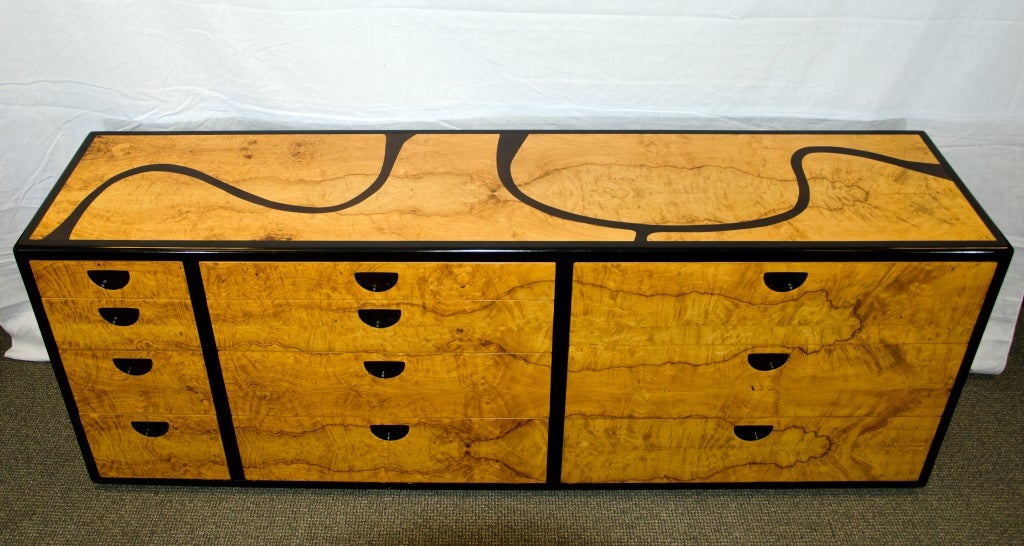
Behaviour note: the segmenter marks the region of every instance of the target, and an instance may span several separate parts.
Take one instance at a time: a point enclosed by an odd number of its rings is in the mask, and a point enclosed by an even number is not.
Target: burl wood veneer
[[[925,484],[1010,257],[1010,247],[924,133],[488,132],[389,132],[297,133],[97,133],[89,136],[15,249],[90,475],[96,481],[138,483],[476,484],[539,487],[759,484]]]

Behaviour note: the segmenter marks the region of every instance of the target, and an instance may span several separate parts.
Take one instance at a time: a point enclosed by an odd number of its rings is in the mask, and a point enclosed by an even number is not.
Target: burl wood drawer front
[[[575,264],[571,343],[623,348],[676,344],[817,346],[855,339],[861,343],[899,344],[904,343],[967,343],[997,265],[993,262],[855,262],[847,263],[597,263]]]
[[[118,415],[82,413],[80,418],[100,476],[108,478],[195,479],[227,480],[229,476],[216,418],[212,416],[190,416],[151,414]]]
[[[138,351],[85,350],[81,351],[64,351],[60,356],[79,411],[85,413],[158,413],[188,415],[214,415],[215,411],[202,353],[197,351]]]
[[[846,418],[729,420],[723,419],[566,419],[562,480],[567,483],[776,482],[841,481],[913,481],[919,478],[938,423],[938,418],[905,417],[901,418]]]
[[[189,300],[131,300],[109,299],[101,300],[79,299],[42,299],[56,343],[61,350],[96,349],[137,350],[200,350],[200,345],[191,304]]]
[[[210,262],[200,264],[208,299],[264,299],[357,300],[364,301],[397,300],[552,300],[554,296],[554,263],[382,263],[334,262],[328,263],[306,262]]]
[[[472,419],[373,424],[372,422],[321,418],[269,418],[234,416],[236,433],[246,478],[255,480],[334,481],[359,482],[513,483],[541,483],[546,479],[547,420]]]
[[[353,301],[276,300],[212,300],[208,304],[219,349],[236,351],[285,350],[321,352],[468,352],[523,353],[550,352],[553,305],[552,301],[437,301],[364,303]]]
[[[248,352],[221,352],[220,360],[233,415],[290,416],[355,416],[369,419],[412,418],[427,415],[436,418],[468,417],[483,418],[547,418],[549,413],[551,364],[549,354],[404,354]]]
[[[710,415],[728,417],[761,416],[805,417],[824,416],[908,415],[941,416],[967,345],[928,344],[868,345],[841,343],[810,351],[778,346],[747,347],[709,345],[642,347],[632,351],[606,349],[595,346],[572,347],[567,382],[566,415],[674,418]]]
[[[33,275],[42,298],[80,298],[161,299],[189,299],[183,264],[179,262],[111,261],[37,261],[30,262]]]

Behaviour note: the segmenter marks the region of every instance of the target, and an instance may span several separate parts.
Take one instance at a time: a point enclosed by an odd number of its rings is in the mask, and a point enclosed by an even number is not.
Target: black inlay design
[[[401,317],[401,310],[389,309],[362,309],[357,312],[360,319],[366,324],[375,328],[387,328],[397,323]]]
[[[777,369],[781,367],[788,361],[789,353],[752,353],[747,356],[748,364],[753,368],[759,371],[769,371]]]
[[[358,272],[353,275],[357,283],[366,290],[374,292],[383,292],[392,288],[397,284],[399,277],[399,273],[385,272]]]
[[[767,437],[773,430],[773,425],[747,425],[745,426],[734,426],[734,434],[743,441],[756,441]]]
[[[165,422],[141,421],[132,421],[131,425],[134,430],[140,434],[149,437],[159,437],[165,435],[169,430],[169,423]]]
[[[113,364],[121,371],[126,374],[137,376],[144,375],[152,370],[153,362],[151,359],[139,358],[113,358]]]
[[[766,286],[772,290],[778,292],[786,292],[794,290],[800,287],[807,279],[809,273],[803,272],[768,272],[763,274],[763,280]]]
[[[798,194],[793,206],[788,210],[758,219],[711,224],[675,225],[648,224],[591,217],[567,211],[543,203],[529,196],[518,187],[511,174],[511,164],[530,133],[525,131],[500,132],[496,155],[496,167],[497,175],[508,192],[523,203],[552,216],[576,222],[634,231],[636,242],[646,242],[651,234],[661,232],[719,232],[763,227],[786,221],[800,215],[807,207],[810,200],[810,188],[803,164],[805,158],[813,154],[828,153],[869,159],[955,182],[954,175],[942,164],[911,161],[851,148],[828,146],[812,146],[799,149],[791,156],[791,166],[796,179]],[[149,172],[165,172],[183,175],[201,181],[248,202],[271,209],[289,212],[312,214],[335,212],[357,205],[376,193],[385,184],[404,142],[416,134],[412,132],[386,133],[385,154],[381,170],[376,180],[360,194],[344,203],[319,207],[294,205],[270,200],[242,190],[195,169],[175,164],[150,164],[127,170],[107,180],[86,196],[63,222],[43,239],[48,241],[69,240],[75,226],[92,203],[110,186],[133,176]]]
[[[43,238],[45,240],[69,240],[74,227],[94,201],[107,189],[118,182],[137,175],[150,172],[165,172],[183,175],[206,183],[234,196],[254,204],[279,211],[315,214],[335,212],[357,205],[377,192],[386,181],[402,146],[414,133],[404,132],[386,133],[385,152],[381,170],[376,180],[360,194],[345,202],[334,205],[319,207],[302,206],[272,201],[245,191],[195,169],[179,165],[169,164],[150,164],[127,170],[109,179],[99,186],[83,199],[71,214],[52,232]]]
[[[500,135],[497,153],[497,165],[499,177],[506,189],[522,202],[547,214],[568,220],[600,226],[631,230],[636,232],[636,242],[645,242],[652,233],[663,232],[708,232],[727,231],[763,227],[786,221],[799,215],[808,207],[810,196],[810,188],[803,166],[804,159],[809,155],[819,153],[830,153],[864,158],[890,164],[925,174],[953,181],[953,176],[944,165],[909,161],[865,151],[843,147],[821,146],[805,147],[796,151],[791,158],[791,166],[796,177],[798,196],[792,208],[781,213],[753,220],[713,224],[677,225],[648,224],[591,217],[563,210],[540,202],[530,197],[518,187],[511,174],[511,164],[529,134],[528,132],[507,132]]]
[[[387,379],[396,377],[404,372],[406,365],[404,361],[364,361],[364,367],[368,373],[378,378]]]
[[[138,309],[134,308],[99,308],[98,311],[102,318],[112,325],[119,326],[130,326],[136,323],[140,317],[140,313]]]
[[[370,428],[371,432],[379,439],[389,441],[395,441],[403,438],[408,434],[410,426],[404,425],[371,425]]]
[[[130,279],[130,272],[121,270],[88,270],[87,274],[91,281],[98,286],[107,290],[118,290],[124,288],[128,283]]]

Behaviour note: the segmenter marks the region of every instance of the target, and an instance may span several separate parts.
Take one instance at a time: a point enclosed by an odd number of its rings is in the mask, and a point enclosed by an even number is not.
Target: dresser
[[[1013,250],[925,134],[918,132],[394,132],[92,133],[14,248],[91,479],[103,483],[564,488],[807,485],[925,485]]]

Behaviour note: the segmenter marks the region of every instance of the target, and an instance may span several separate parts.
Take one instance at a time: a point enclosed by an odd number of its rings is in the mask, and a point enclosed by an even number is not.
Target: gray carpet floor
[[[924,488],[533,491],[481,490],[385,490],[96,485],[88,479],[49,364],[0,360],[0,544],[752,544],[1024,544],[1024,350],[1020,324],[1006,373],[998,376],[970,376],[928,485]],[[9,337],[0,333],[0,354],[10,345]]]

